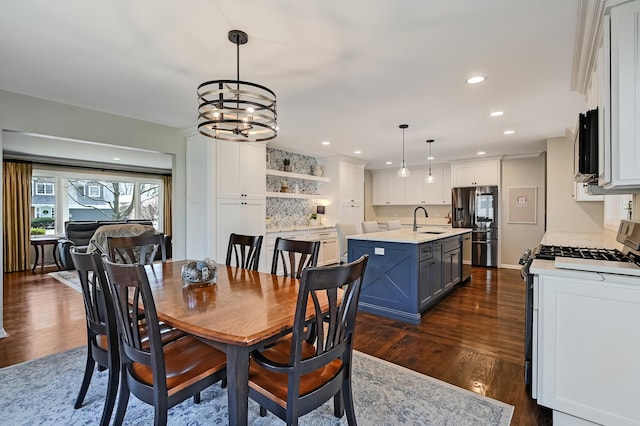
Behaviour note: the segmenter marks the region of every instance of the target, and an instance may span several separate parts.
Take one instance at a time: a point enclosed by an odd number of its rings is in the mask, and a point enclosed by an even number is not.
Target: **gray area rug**
[[[63,283],[77,291],[77,292],[82,293],[82,290],[77,270],[71,270],[67,271],[49,272],[48,275]]]
[[[357,420],[360,425],[508,425],[513,414],[512,406],[468,391],[359,352],[354,352],[354,368],[353,381]],[[86,349],[83,347],[0,369],[0,425],[94,425],[99,423],[106,390],[107,372],[95,372],[83,406],[75,411],[73,407],[83,373]],[[195,425],[228,424],[226,391],[216,384],[202,393],[202,402],[198,405],[190,399],[169,410],[169,425]],[[128,425],[146,425],[152,423],[154,409],[131,396],[124,422]],[[302,425],[346,425],[346,418],[336,419],[332,413],[332,401],[299,419]],[[258,405],[249,400],[249,425],[282,425],[282,421],[270,413],[267,417],[260,417]]]

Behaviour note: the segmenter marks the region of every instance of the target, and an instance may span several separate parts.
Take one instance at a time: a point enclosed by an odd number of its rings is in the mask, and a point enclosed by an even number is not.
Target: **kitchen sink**
[[[446,232],[444,231],[418,231],[418,233],[425,234],[442,234]]]

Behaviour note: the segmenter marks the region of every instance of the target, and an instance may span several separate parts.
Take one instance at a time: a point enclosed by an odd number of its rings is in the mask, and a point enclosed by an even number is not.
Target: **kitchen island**
[[[369,255],[360,297],[359,310],[413,324],[420,323],[421,313],[436,303],[449,292],[461,281],[462,258],[461,253],[463,235],[472,232],[468,229],[444,227],[423,227],[414,232],[409,229],[386,231],[348,236],[348,260],[352,261],[365,254]]]

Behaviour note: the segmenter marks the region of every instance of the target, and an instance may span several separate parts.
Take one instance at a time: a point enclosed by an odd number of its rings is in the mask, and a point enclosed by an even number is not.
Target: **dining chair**
[[[116,320],[114,308],[108,288],[100,254],[96,253],[86,253],[71,247],[70,255],[79,276],[85,309],[86,317],[87,341],[87,356],[83,380],[74,406],[75,410],[81,407],[87,392],[96,363],[101,369],[108,369],[107,392],[100,422],[101,426],[108,425],[114,408],[118,389],[119,373],[119,356]]]
[[[375,221],[363,221],[362,224],[363,233],[369,233],[376,232],[380,231],[379,224]]]
[[[346,263],[348,260],[348,241],[346,237],[349,235],[355,235],[359,233],[355,224],[347,223],[341,224],[341,223],[336,224],[336,228],[338,239],[339,250],[340,256],[340,263]]]
[[[303,271],[297,300],[292,333],[272,346],[263,350],[252,351],[249,372],[249,396],[260,404],[261,415],[266,415],[266,410],[270,411],[290,425],[297,425],[299,417],[317,408],[333,397],[335,417],[343,417],[346,408],[346,416],[349,425],[356,425],[351,383],[353,336],[361,287],[368,256],[364,255],[356,261],[342,265],[308,268]],[[314,316],[312,320],[318,330],[314,346],[308,342],[306,336],[310,307],[313,307]],[[320,310],[324,301],[328,302],[328,310]]]
[[[127,264],[151,264],[155,258],[157,250],[160,249],[162,254],[162,262],[166,264],[166,254],[164,244],[164,235],[160,233],[156,234],[125,237],[107,237],[107,242],[109,257],[112,261]]]
[[[402,225],[400,221],[398,220],[390,220],[388,221],[387,222],[387,226],[388,230],[400,230],[402,229]]]
[[[262,244],[263,236],[257,236],[241,235],[233,233],[230,235],[226,259],[226,265],[232,266],[232,256],[234,257],[236,266],[245,269],[249,269],[257,271],[259,267],[259,261],[261,248]]]
[[[226,376],[226,355],[222,352],[188,334],[163,345],[155,304],[144,265],[134,264],[116,264],[103,257],[104,266],[108,279],[108,283],[116,314],[120,348],[120,391],[115,418],[115,425],[122,425],[131,393],[141,401],[154,406],[154,425],[166,425],[167,421],[168,409],[193,396],[196,403],[200,402],[200,392]],[[143,340],[138,325],[141,310],[129,309],[130,303],[135,306],[140,306],[147,324],[147,341]]]
[[[278,266],[280,262],[282,266],[282,275],[298,279],[300,278],[304,269],[308,267],[313,267],[317,265],[320,241],[309,241],[285,239],[278,237],[275,242],[271,270],[271,274],[278,274]]]

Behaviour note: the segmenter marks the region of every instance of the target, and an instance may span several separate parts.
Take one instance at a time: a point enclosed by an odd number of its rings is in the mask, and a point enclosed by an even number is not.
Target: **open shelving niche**
[[[273,176],[285,177],[291,179],[301,179],[326,183],[330,181],[330,178],[325,177],[303,174],[270,169],[267,169],[265,174]],[[266,197],[283,198],[314,199],[327,199],[329,195],[317,194],[295,193],[270,192],[266,192]]]

